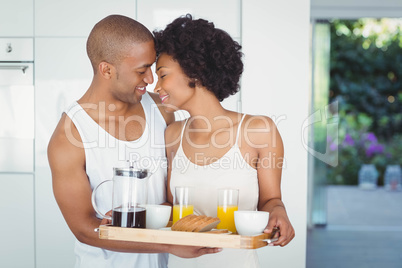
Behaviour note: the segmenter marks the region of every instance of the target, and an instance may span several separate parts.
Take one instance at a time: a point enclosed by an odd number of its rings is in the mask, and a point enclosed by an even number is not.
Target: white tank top
[[[170,190],[173,195],[176,186],[189,186],[196,190],[192,192],[192,197],[194,208],[194,214],[198,215],[217,216],[217,189],[222,188],[234,188],[239,189],[239,210],[256,210],[259,196],[259,191],[257,171],[246,162],[242,155],[238,144],[240,131],[245,116],[244,114],[237,128],[236,142],[223,157],[208,165],[200,166],[193,163],[188,159],[183,150],[182,146],[183,134],[188,121],[184,124],[181,134],[180,144],[175,156],[172,161],[172,166],[170,184]],[[236,267],[242,268],[249,267],[259,267],[258,258],[255,250],[224,249],[219,253],[206,255],[192,259],[182,259],[172,255],[169,256],[169,268],[176,267]]]
[[[107,132],[92,119],[76,101],[64,112],[71,118],[79,133],[84,146],[86,165],[86,170],[92,190],[102,181],[113,179],[113,167],[127,167],[127,160],[136,160],[140,167],[149,169],[154,174],[149,178],[148,191],[148,204],[160,204],[166,201],[166,190],[167,166],[165,152],[164,132],[166,128],[166,123],[157,106],[148,93],[142,96],[141,104],[145,114],[146,125],[142,136],[134,141],[125,141],[117,139]],[[76,263],[75,267],[85,268],[139,267],[147,267],[158,268],[167,267],[168,254],[121,253],[90,246],[82,243],[77,240],[75,245]],[[112,183],[108,182],[101,186],[97,192],[97,204],[100,211],[104,213],[112,209]]]

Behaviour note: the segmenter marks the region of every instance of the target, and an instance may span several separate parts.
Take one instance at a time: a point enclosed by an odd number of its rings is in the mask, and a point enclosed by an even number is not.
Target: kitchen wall
[[[258,250],[261,262],[264,261],[264,267],[305,267],[306,237],[307,163],[307,153],[301,141],[306,130],[303,124],[308,115],[309,75],[309,0],[292,1],[291,8],[288,1],[270,1],[248,0],[243,2],[242,30],[243,50],[245,54],[245,69],[242,80],[242,110],[246,113],[268,115],[276,122],[284,143],[285,151],[285,162],[282,178],[282,195],[288,214],[296,233],[295,239],[287,246],[283,248],[265,248]]]

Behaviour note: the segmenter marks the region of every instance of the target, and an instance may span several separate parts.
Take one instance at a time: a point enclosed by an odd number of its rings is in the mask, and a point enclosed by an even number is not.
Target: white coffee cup
[[[147,204],[146,206],[145,204],[146,212],[146,228],[149,229],[157,229],[161,228],[166,227],[170,218],[171,212],[171,206],[165,205]]]
[[[264,230],[268,223],[269,217],[269,212],[263,211],[246,211],[235,211],[234,213],[235,223],[236,229],[239,235],[248,236],[256,235],[263,233]]]

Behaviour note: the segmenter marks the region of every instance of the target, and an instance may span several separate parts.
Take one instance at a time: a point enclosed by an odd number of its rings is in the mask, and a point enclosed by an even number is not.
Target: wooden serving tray
[[[253,236],[242,236],[233,234],[229,234],[190,232],[186,232],[166,230],[143,229],[137,228],[128,228],[116,227],[109,225],[101,225],[99,228],[99,238],[104,239],[126,241],[152,243],[169,244],[208,247],[236,248],[241,249],[254,249],[267,246],[268,242],[262,240],[265,239],[271,239],[271,234],[264,234]]]

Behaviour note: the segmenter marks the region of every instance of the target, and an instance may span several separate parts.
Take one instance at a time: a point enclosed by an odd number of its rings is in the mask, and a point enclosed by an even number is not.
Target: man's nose
[[[154,80],[151,68],[147,68],[144,79],[144,83],[145,82],[148,84],[152,84]]]

